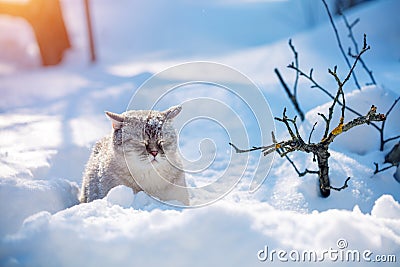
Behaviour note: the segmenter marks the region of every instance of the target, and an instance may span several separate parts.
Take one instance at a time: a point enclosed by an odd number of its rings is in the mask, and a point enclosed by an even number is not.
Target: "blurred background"
[[[259,46],[275,42],[314,27],[328,20],[323,6],[319,1],[309,0],[216,0],[194,1],[176,0],[172,1],[162,0],[137,1],[127,0],[108,1],[102,0],[0,0],[0,75],[11,73],[16,70],[30,70],[38,67],[42,64],[47,65],[63,64],[76,65],[86,64],[94,57],[90,53],[90,43],[89,36],[93,37],[93,47],[96,60],[104,64],[111,64],[177,58],[185,58],[189,60],[195,57],[204,58],[231,53],[240,49]],[[364,4],[368,0],[326,0],[332,11],[336,15],[340,8],[344,10]],[[88,19],[91,23],[92,34],[88,28]]]

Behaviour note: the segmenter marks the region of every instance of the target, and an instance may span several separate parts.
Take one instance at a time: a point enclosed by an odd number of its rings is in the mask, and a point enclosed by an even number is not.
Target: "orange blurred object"
[[[65,50],[71,47],[70,41],[68,35],[64,22],[60,5],[59,0],[29,0],[31,1],[23,2],[19,1],[14,3],[8,2],[0,2],[0,14],[5,14],[13,16],[22,17],[27,20],[32,27],[40,50],[42,65],[46,66],[59,64],[62,60],[63,56]]]

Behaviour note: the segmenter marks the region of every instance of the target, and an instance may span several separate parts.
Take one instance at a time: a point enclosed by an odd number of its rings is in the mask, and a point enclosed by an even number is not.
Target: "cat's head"
[[[113,131],[113,142],[116,152],[124,153],[142,162],[161,162],[165,160],[169,153],[176,153],[177,147],[177,136],[171,122],[181,111],[181,106],[174,106],[164,111],[146,110],[132,110],[119,114],[110,112],[106,112],[107,117],[111,120]]]

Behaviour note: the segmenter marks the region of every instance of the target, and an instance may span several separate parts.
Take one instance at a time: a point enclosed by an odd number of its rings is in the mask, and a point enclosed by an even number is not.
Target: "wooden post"
[[[96,58],[94,41],[92,28],[91,17],[90,9],[89,0],[84,0],[85,7],[85,11],[87,24],[87,29],[89,42],[90,52],[90,60],[92,63],[96,61]]]

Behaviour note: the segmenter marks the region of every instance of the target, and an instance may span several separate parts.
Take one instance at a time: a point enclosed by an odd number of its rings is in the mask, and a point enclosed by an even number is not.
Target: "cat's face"
[[[113,127],[113,141],[115,150],[119,152],[125,153],[125,156],[135,163],[146,163],[150,162],[154,164],[162,163],[173,157],[177,149],[177,137],[171,123],[173,119],[181,110],[181,106],[175,106],[163,112],[157,111],[137,111],[133,110],[118,114],[106,112],[106,115],[111,119]]]

